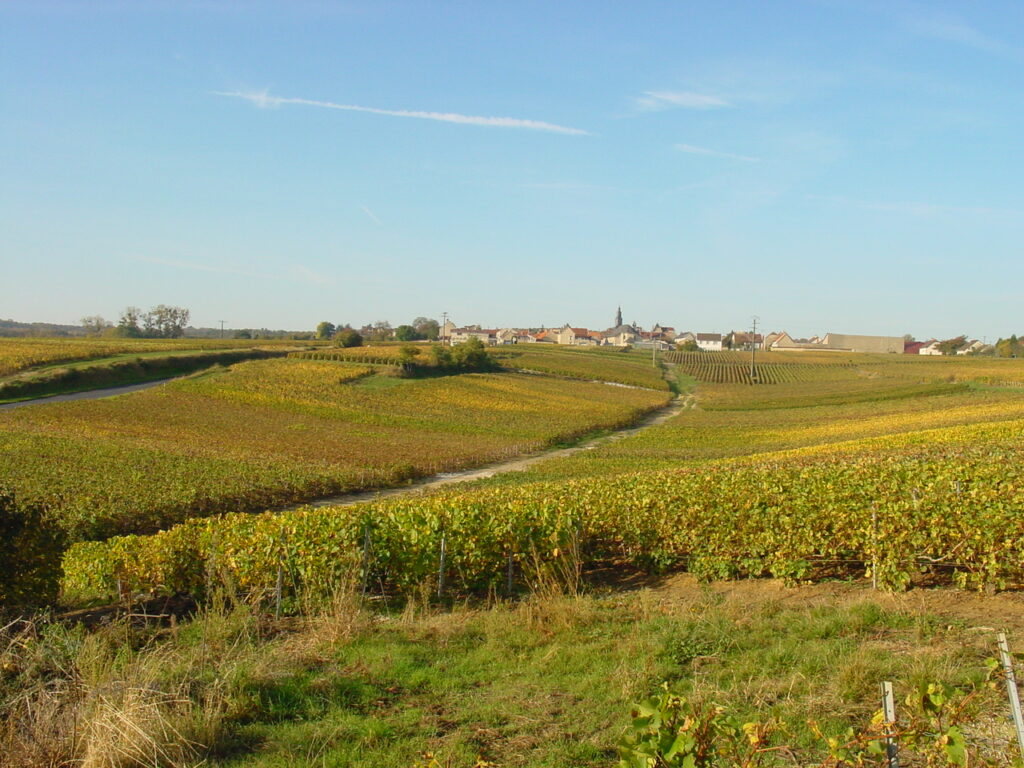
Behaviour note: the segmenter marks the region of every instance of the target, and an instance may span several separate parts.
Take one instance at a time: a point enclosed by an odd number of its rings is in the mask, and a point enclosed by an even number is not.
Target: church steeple
[[[622,325],[622,317],[621,306],[619,306],[616,313],[615,322],[613,327],[618,327]]]

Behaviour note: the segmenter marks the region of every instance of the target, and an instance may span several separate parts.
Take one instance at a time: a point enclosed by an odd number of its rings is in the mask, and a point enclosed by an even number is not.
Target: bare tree
[[[99,315],[83,317],[80,321],[83,328],[91,335],[99,335],[108,328],[112,327],[113,324]]]

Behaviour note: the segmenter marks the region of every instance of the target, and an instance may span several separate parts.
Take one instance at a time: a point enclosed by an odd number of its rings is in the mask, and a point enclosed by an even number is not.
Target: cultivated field
[[[47,503],[73,539],[101,538],[117,533],[152,531],[189,517],[236,510],[254,510],[359,489],[390,485],[423,475],[481,464],[534,450],[596,430],[624,425],[668,400],[666,393],[518,374],[480,374],[409,380],[370,375],[370,368],[323,361],[283,359],[244,363],[128,396],[83,402],[34,406],[0,413],[0,475],[21,500]]]
[[[755,358],[755,375],[758,383],[769,384],[808,382],[840,381],[882,377],[909,382],[957,381],[996,385],[1024,385],[1024,360],[968,356],[958,357],[832,353],[816,352],[757,352]],[[664,355],[666,361],[678,366],[684,372],[701,382],[731,384],[751,384],[751,356],[749,352],[669,352]]]
[[[768,575],[800,580],[835,571],[863,574],[868,568],[885,587],[904,588],[927,562],[955,583],[1003,587],[1024,578],[1023,503],[1013,466],[1023,457],[1024,396],[1015,390],[974,390],[952,383],[919,384],[911,394],[878,377],[872,390],[851,379],[852,390],[835,390],[835,381],[822,381],[821,405],[808,402],[814,383],[745,386],[748,409],[731,385],[706,385],[697,391],[694,405],[668,422],[625,439],[483,483],[484,487],[337,510],[322,509],[253,518],[248,516],[193,522],[152,539],[125,539],[76,551],[83,557],[70,569],[101,580],[83,590],[122,578],[144,589],[194,590],[202,586],[210,560],[225,557],[237,565],[236,582],[264,588],[282,560],[311,588],[323,589],[340,577],[313,542],[328,539],[350,553],[362,548],[363,574],[402,590],[413,589],[434,574],[443,538],[452,590],[489,590],[509,581],[509,569],[528,556],[551,560],[577,550],[591,563],[611,561],[656,571],[681,567],[707,577]],[[242,551],[254,540],[262,542],[259,556]],[[184,559],[194,564],[191,569],[166,570]],[[778,395],[794,387],[798,397]],[[702,410],[708,400],[719,410]]]
[[[258,346],[270,346],[284,344],[294,345],[300,342],[289,341],[197,339],[146,339],[46,338],[0,338],[0,378],[29,369],[68,362],[81,361],[142,353],[177,353],[196,350],[248,348]]]
[[[413,379],[385,377],[370,350],[349,362],[296,358],[243,363],[128,397],[0,413],[0,473],[25,498],[49,501],[49,520],[76,541],[63,558],[63,601],[77,605],[166,597],[146,607],[159,615],[195,598],[202,607],[194,619],[163,629],[139,627],[139,613],[92,633],[64,628],[0,630],[0,747],[29,767],[41,752],[71,756],[161,750],[164,765],[327,765],[405,768],[616,765],[615,744],[631,732],[631,703],[658,693],[662,680],[689,699],[680,709],[690,719],[717,717],[714,744],[735,754],[764,747],[763,765],[854,765],[856,749],[878,749],[881,730],[871,725],[881,679],[897,684],[906,765],[964,765],[1008,765],[1014,739],[999,686],[986,686],[993,628],[1009,629],[1018,648],[1024,644],[1024,480],[1024,390],[994,382],[982,363],[821,360],[802,357],[772,384],[698,382],[683,363],[667,373],[685,407],[665,423],[488,480],[347,506],[252,514],[271,504],[514,454],[601,427],[623,425],[669,399],[666,391],[613,386],[587,379],[647,380],[647,356],[546,348],[503,359],[506,372]],[[1012,383],[1022,364],[1008,360],[996,378]],[[94,746],[99,732],[114,734],[114,745]]]
[[[494,352],[495,357],[507,368],[541,372],[578,379],[610,381],[627,385],[663,389],[668,388],[659,368],[652,364],[650,354],[642,351],[580,347],[576,348],[559,347],[539,343],[523,345],[512,349],[502,348]]]

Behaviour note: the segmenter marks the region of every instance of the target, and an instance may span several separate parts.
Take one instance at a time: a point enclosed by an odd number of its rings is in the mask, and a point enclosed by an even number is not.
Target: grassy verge
[[[287,350],[246,349],[241,350],[183,353],[151,353],[132,356],[120,356],[108,359],[47,368],[30,374],[23,374],[0,382],[0,403],[21,401],[31,399],[134,384],[174,377],[215,365],[227,365],[245,360],[281,357],[287,354]]]
[[[424,765],[423,753],[434,753],[442,766],[474,766],[481,757],[493,766],[613,766],[616,745],[630,723],[630,704],[656,692],[662,680],[699,705],[719,704],[742,719],[777,720],[776,744],[787,746],[768,765],[818,764],[826,751],[809,720],[829,736],[866,723],[877,708],[878,682],[893,680],[900,699],[924,682],[941,682],[965,691],[981,684],[993,645],[991,627],[974,626],[975,614],[995,622],[979,597],[950,599],[944,614],[851,587],[787,589],[775,582],[699,586],[683,578],[636,591],[600,590],[591,595],[534,594],[519,603],[437,610],[411,604],[402,611],[371,613],[350,596],[322,609],[276,622],[246,606],[205,609],[194,620],[155,631],[119,621],[95,632],[55,625],[8,632],[0,646],[0,748],[11,768],[80,760],[93,765],[129,765],[126,755],[162,754],[161,765],[410,767]],[[999,692],[982,688],[965,729],[970,749],[1005,765],[1012,733]]]

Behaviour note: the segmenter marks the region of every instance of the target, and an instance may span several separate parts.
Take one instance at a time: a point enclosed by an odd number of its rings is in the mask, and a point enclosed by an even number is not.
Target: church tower
[[[612,326],[616,328],[622,325],[622,320],[621,305],[617,310],[614,326]]]

